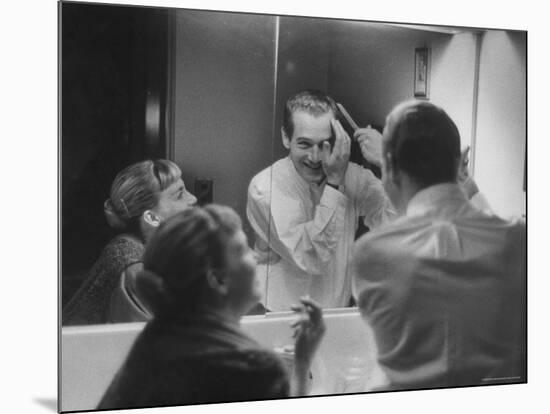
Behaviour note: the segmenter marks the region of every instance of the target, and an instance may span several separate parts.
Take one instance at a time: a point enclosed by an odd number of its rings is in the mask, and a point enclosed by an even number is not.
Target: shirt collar
[[[408,203],[406,213],[407,216],[413,216],[424,215],[428,213],[435,215],[445,207],[461,205],[467,202],[467,199],[464,193],[458,184],[454,183],[444,183],[442,184],[437,184],[418,191]]]
[[[286,156],[286,161],[288,165],[288,168],[291,172],[299,186],[305,190],[319,191],[324,188],[324,186],[326,183],[326,176],[319,184],[307,182],[298,172],[290,156]]]

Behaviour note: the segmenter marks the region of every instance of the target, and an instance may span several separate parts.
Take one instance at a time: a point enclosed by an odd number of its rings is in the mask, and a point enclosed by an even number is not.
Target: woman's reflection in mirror
[[[96,324],[114,322],[121,309],[128,306],[124,303],[119,303],[119,297],[113,298],[120,287],[121,277],[125,270],[130,276],[142,267],[142,258],[144,247],[160,223],[166,219],[196,203],[196,198],[187,191],[181,177],[181,170],[176,164],[168,160],[159,159],[141,161],[127,167],[118,173],[112,184],[109,197],[103,205],[107,223],[119,232],[105,247],[99,257],[90,270],[86,280],[64,308],[62,314],[62,325],[73,325]]]

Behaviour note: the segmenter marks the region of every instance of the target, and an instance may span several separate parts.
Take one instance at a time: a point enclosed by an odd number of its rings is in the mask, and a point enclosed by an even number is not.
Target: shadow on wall
[[[56,398],[36,398],[33,400],[36,404],[40,405],[53,412],[58,412],[58,402]]]

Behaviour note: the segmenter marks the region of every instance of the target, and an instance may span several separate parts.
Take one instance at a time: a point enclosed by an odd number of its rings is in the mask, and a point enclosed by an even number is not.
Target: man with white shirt
[[[426,101],[412,101],[398,105],[387,118],[383,136],[382,182],[394,206],[404,215],[384,227],[365,235],[355,244],[352,268],[354,275],[354,290],[362,315],[373,330],[378,351],[378,362],[388,379],[383,389],[409,389],[519,382],[526,382],[526,233],[524,224],[521,220],[508,221],[475,207],[457,183],[457,172],[460,161],[460,138],[456,125],[442,109]]]
[[[338,110],[333,99],[321,92],[309,90],[298,93],[286,102],[281,130],[283,143],[290,154],[259,173],[252,179],[248,190],[247,217],[256,234],[255,248],[259,258],[259,275],[265,285],[264,306],[270,310],[289,310],[292,304],[299,303],[300,296],[309,295],[324,307],[348,306],[351,296],[351,278],[348,267],[359,217],[364,215],[364,222],[372,230],[394,213],[380,182],[370,171],[349,161],[351,140],[337,119]],[[373,129],[365,129],[355,132],[363,154],[367,160],[376,165],[381,163],[381,135]]]

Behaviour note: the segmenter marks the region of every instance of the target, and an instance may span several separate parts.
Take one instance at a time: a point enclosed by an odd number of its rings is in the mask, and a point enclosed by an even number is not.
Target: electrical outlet
[[[198,201],[198,205],[203,205],[208,204],[213,202],[213,180],[206,178],[195,178],[194,194]]]

